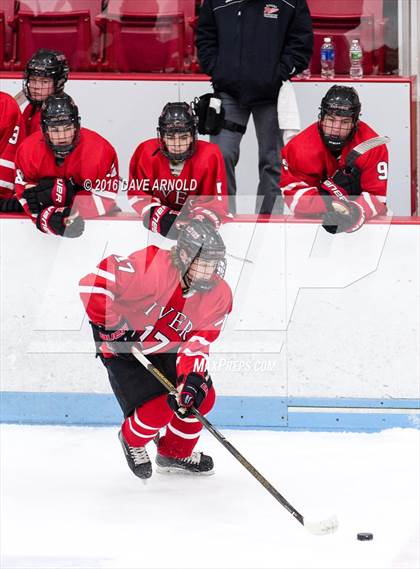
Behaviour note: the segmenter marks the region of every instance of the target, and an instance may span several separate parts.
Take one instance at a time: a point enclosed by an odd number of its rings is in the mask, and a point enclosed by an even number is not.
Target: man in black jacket
[[[200,12],[197,36],[198,57],[203,71],[211,76],[214,89],[221,97],[226,120],[245,126],[252,114],[256,130],[259,149],[259,176],[257,213],[271,213],[278,193],[280,170],[279,158],[281,146],[281,139],[277,115],[277,100],[281,84],[306,68],[312,55],[313,41],[312,24],[306,0],[204,0]],[[228,179],[228,191],[233,197],[236,193],[235,168],[239,158],[239,147],[243,133],[225,128],[217,135],[211,137],[211,141],[219,145],[225,160]],[[282,203],[275,207],[278,213],[282,213]],[[231,202],[231,211],[235,212],[235,204]]]

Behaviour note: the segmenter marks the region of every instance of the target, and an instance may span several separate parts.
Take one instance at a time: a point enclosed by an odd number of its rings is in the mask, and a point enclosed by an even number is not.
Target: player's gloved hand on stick
[[[178,378],[178,389],[168,394],[168,404],[175,412],[179,417],[184,418],[192,414],[189,410],[193,405],[197,410],[203,402],[212,386],[212,381],[209,375],[204,377],[196,373],[189,373],[184,382],[184,377],[183,375]]]
[[[323,228],[328,232],[333,234],[345,232],[351,233],[359,229],[365,223],[365,213],[362,207],[357,202],[347,201],[336,201],[331,204],[331,211],[328,211],[323,217]]]
[[[76,189],[75,185],[72,181],[61,178],[56,178],[46,177],[41,179],[37,185],[28,188],[23,192],[23,196],[27,202],[29,208],[32,213],[39,213],[45,208],[52,205],[58,207],[70,206],[73,201]]]
[[[190,212],[189,219],[195,219],[202,222],[206,222],[211,224],[215,228],[213,229],[219,230],[220,226],[220,220],[216,213],[215,213],[210,209],[205,208],[200,206],[195,206],[197,207],[192,208]]]
[[[81,236],[84,230],[85,224],[84,220],[76,214],[72,214],[70,207],[60,208],[51,206],[42,210],[37,216],[36,225],[39,230],[45,233],[49,233],[71,238],[76,238]]]
[[[173,239],[177,239],[178,232],[174,223],[177,219],[179,213],[166,206],[162,205],[157,205],[150,209],[143,218],[143,224],[145,227],[153,232],[159,233],[165,237]]]
[[[132,359],[131,350],[132,344],[139,341],[140,337],[140,333],[136,330],[132,330],[127,322],[122,320],[118,325],[110,329],[108,329],[103,326],[95,324],[91,322],[92,327],[94,331],[95,338],[102,342],[99,349],[105,358],[118,357],[128,359]]]
[[[359,168],[354,166],[348,170],[346,169],[340,169],[335,172],[331,179],[336,185],[345,190],[347,196],[358,196],[361,194],[362,190],[360,183],[361,172]]]

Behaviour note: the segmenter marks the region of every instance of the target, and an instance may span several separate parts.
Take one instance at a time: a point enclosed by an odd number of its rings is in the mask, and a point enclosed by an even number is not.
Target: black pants
[[[108,358],[98,355],[107,370],[110,383],[112,389],[124,414],[125,418],[133,413],[135,409],[144,403],[161,395],[167,393],[167,389],[139,362],[132,356],[127,359],[118,357]],[[159,369],[169,380],[175,384],[176,380],[176,353],[164,353],[153,356],[148,356],[153,365]]]

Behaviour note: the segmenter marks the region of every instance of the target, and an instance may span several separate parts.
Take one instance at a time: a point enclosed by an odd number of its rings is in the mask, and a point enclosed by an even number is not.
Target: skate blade
[[[157,466],[155,471],[160,474],[173,474],[191,476],[209,476],[214,475],[214,469],[204,472],[194,472],[174,467],[165,467]]]

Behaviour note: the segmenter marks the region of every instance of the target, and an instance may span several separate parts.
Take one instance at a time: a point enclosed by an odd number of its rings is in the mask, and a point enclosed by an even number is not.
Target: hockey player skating
[[[176,246],[169,251],[150,246],[127,257],[112,255],[100,262],[96,271],[82,278],[80,293],[92,326],[98,354],[108,373],[111,386],[125,417],[119,435],[129,467],[139,478],[150,478],[153,469],[145,446],[166,426],[165,434],[158,442],[156,461],[159,471],[183,471],[200,474],[212,474],[214,462],[210,456],[193,451],[203,425],[194,417],[189,416],[188,408],[194,406],[205,416],[215,403],[215,391],[207,369],[210,345],[219,335],[226,318],[231,310],[232,297],[230,288],[223,278],[225,270],[225,246],[219,233],[208,223],[192,220],[180,230]],[[177,388],[178,396],[171,395],[131,353],[131,344],[140,339],[143,352],[150,360]]]
[[[333,85],[321,101],[319,120],[294,137],[282,150],[282,164],[281,187],[287,205],[296,216],[307,216],[322,217],[324,227],[329,233],[353,232],[360,228],[364,222],[377,215],[386,215],[386,199],[388,172],[388,152],[385,145],[378,146],[359,156],[351,168],[346,170],[346,160],[353,148],[362,142],[377,136],[376,132],[365,123],[359,120],[361,105],[356,90],[351,87]]]
[[[39,230],[46,233],[68,237],[79,237],[84,231],[84,217],[97,217],[110,211],[114,206],[119,184],[117,155],[111,144],[96,132],[80,127],[80,119],[77,107],[71,97],[64,93],[60,95],[52,95],[44,102],[41,112],[42,131],[36,132],[23,141],[17,152],[15,190],[20,202]]]
[[[21,108],[23,115],[26,137],[40,130],[41,112],[41,106],[48,96],[62,93],[66,82],[68,78],[69,68],[65,55],[61,52],[45,49],[41,49],[35,52],[26,65],[23,82],[23,90],[15,97]]]
[[[176,238],[179,227],[188,219],[207,219],[218,229],[228,212],[226,177],[224,161],[220,151],[216,145],[197,139],[197,119],[188,104],[176,102],[165,105],[159,118],[158,127],[158,137],[141,143],[136,149],[130,161],[128,193],[130,205],[143,217],[145,228],[171,238]]]

